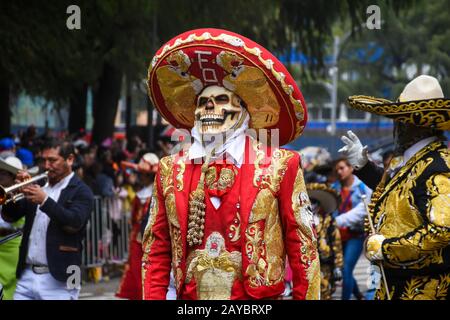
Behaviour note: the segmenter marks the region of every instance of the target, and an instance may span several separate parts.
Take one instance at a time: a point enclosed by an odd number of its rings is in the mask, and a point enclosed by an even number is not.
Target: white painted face
[[[195,112],[195,116],[196,124],[201,134],[214,134],[223,133],[235,127],[241,118],[243,111],[242,101],[239,96],[223,87],[217,86],[209,86],[200,93],[197,100],[197,106]]]

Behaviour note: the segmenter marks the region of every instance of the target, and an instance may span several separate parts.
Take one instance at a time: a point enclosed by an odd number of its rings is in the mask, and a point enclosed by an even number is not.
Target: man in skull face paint
[[[373,262],[381,262],[384,267],[389,291],[383,285],[377,290],[376,299],[405,299],[409,300],[430,299],[449,299],[450,294],[450,153],[444,142],[443,130],[450,130],[450,100],[445,98],[438,81],[431,76],[419,76],[410,82],[405,88],[397,102],[363,96],[353,96],[349,98],[350,106],[362,110],[389,117],[394,119],[394,156],[385,171],[368,161],[367,150],[350,130],[342,139],[346,145],[340,150],[356,170],[355,174],[371,188],[376,188],[369,205],[369,213],[374,223],[376,232],[368,237],[366,244],[366,256]]]
[[[263,144],[259,135],[252,137],[246,135],[246,129],[264,129],[278,131],[280,144],[285,144],[300,136],[306,123],[306,106],[299,89],[283,65],[268,51],[250,40],[226,30],[201,29],[187,32],[172,39],[157,52],[151,63],[148,82],[150,97],[159,111],[173,126],[190,130],[193,142],[186,152],[161,159],[153,191],[150,217],[143,238],[144,251],[142,273],[144,299],[164,299],[169,281],[169,274],[172,267],[178,299],[251,299],[278,298],[283,292],[286,255],[293,270],[293,298],[298,299],[320,299],[320,269],[310,206],[297,153]]]

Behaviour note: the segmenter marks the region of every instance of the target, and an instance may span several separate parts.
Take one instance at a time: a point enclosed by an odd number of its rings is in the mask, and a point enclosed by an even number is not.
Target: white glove
[[[345,145],[345,146],[337,151],[347,158],[350,164],[354,169],[359,170],[367,164],[368,160],[368,153],[367,146],[363,146],[359,138],[351,131],[347,131],[348,137],[344,135],[341,139]]]

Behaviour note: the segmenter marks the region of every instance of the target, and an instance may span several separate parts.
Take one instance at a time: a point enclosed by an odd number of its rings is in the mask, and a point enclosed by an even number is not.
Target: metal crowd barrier
[[[128,258],[128,241],[130,224],[128,223],[129,215],[122,214],[119,219],[114,220],[111,216],[111,199],[96,196],[94,200],[94,208],[89,221],[86,227],[86,234],[83,245],[82,263],[82,267],[86,268],[97,267],[107,264],[122,264],[126,262]]]

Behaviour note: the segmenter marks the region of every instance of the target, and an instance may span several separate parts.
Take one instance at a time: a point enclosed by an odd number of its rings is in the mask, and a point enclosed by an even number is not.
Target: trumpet
[[[19,190],[26,186],[40,182],[46,184],[48,181],[48,171],[43,173],[35,176],[25,181],[16,184],[9,187],[0,186],[0,205],[5,205],[11,202],[15,203],[20,200],[25,198],[25,194],[24,194]]]

